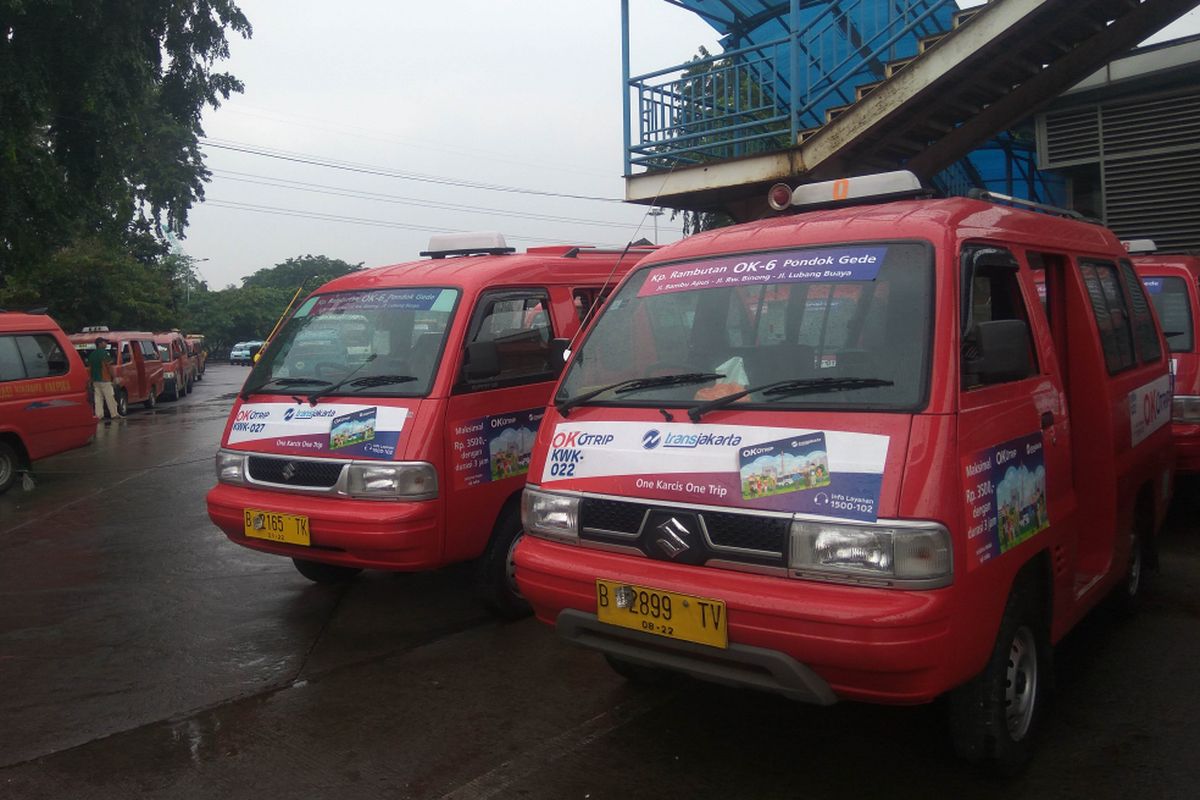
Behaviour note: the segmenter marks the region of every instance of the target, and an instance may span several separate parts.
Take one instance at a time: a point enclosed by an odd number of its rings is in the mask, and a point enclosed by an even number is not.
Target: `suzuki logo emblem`
[[[673,559],[691,548],[687,539],[691,534],[690,530],[674,516],[655,527],[663,535],[654,542],[667,556]]]
[[[293,462],[288,461],[282,469],[281,472],[282,477],[286,480],[291,480],[295,475],[297,471],[297,465]]]

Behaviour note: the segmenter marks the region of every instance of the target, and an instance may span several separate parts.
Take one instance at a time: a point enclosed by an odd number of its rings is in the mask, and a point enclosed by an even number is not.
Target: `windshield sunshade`
[[[318,398],[327,394],[375,396],[423,396],[429,392],[458,296],[458,290],[437,288],[410,288],[359,291],[320,295],[309,299],[298,309],[254,369],[247,383],[246,393],[268,391]]]
[[[839,245],[709,259],[641,269],[613,297],[575,357],[554,401],[560,405],[593,404],[640,406],[721,408],[718,398],[753,390],[731,401],[728,407],[817,408],[880,410],[916,410],[925,400],[932,318],[932,248],[921,242]],[[671,381],[626,393],[617,388],[628,382],[678,374],[722,375],[702,383]],[[782,394],[771,387],[803,381],[805,389]]]

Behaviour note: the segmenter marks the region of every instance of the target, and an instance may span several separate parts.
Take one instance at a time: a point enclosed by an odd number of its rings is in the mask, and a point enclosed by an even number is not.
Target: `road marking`
[[[582,749],[593,742],[674,699],[679,692],[658,690],[653,692],[648,691],[628,701],[599,714],[537,745],[519,756],[500,765],[441,796],[438,800],[486,800],[495,796],[512,785],[548,767],[555,762]]]

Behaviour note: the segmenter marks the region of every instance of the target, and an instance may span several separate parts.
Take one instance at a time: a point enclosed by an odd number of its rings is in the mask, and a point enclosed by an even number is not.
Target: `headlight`
[[[920,582],[925,588],[949,584],[952,574],[952,552],[949,533],[945,528],[934,523],[914,526],[859,526],[795,520],[792,524],[789,568],[796,577],[840,577],[846,580],[878,581],[883,583]]]
[[[165,379],[174,379],[176,374],[172,371],[165,371],[163,375]]]
[[[569,543],[577,543],[579,535],[578,520],[579,497],[553,494],[526,487],[522,497],[522,523],[526,532],[539,537]]]
[[[242,454],[222,450],[217,452],[215,459],[216,476],[219,483],[245,485],[245,468],[247,457]]]
[[[368,463],[355,463],[348,467],[346,477],[346,488],[349,495],[354,497],[387,499],[396,498],[411,500],[432,499],[438,495],[437,473],[431,464],[423,462],[391,463],[382,462],[378,464]]]
[[[1200,423],[1200,397],[1192,396],[1177,396],[1173,398],[1172,407],[1172,421],[1184,423]]]

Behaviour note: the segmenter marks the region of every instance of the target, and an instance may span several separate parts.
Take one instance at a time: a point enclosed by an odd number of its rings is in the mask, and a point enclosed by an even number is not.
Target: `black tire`
[[[656,686],[662,684],[674,674],[670,671],[665,669],[637,664],[605,652],[604,658],[612,670],[625,679],[635,684],[647,686]]]
[[[143,407],[148,410],[154,409],[157,404],[157,392],[155,387],[151,386],[147,399],[143,403]]]
[[[1051,655],[1046,626],[1036,592],[1029,582],[1016,584],[1009,597],[991,656],[982,673],[951,693],[949,699],[949,720],[954,747],[959,756],[998,776],[1012,776],[1021,771],[1029,760],[1052,673]]]
[[[118,389],[115,394],[116,406],[119,417],[125,417],[128,413],[128,397],[126,392],[122,389]]]
[[[334,584],[347,581],[358,575],[362,570],[361,568],[349,567],[293,558],[294,566],[300,574],[312,581],[321,584]]]
[[[21,459],[16,449],[4,441],[0,441],[0,494],[6,492],[16,481],[21,465]]]
[[[1140,607],[1149,572],[1148,568],[1151,560],[1150,539],[1153,528],[1153,524],[1144,513],[1139,512],[1135,519],[1129,558],[1123,579],[1114,589],[1112,595],[1112,602],[1118,612],[1129,614],[1135,613]]]
[[[513,561],[513,552],[523,533],[518,507],[512,507],[503,513],[494,528],[486,549],[478,563],[477,590],[479,598],[494,614],[505,619],[519,619],[530,615],[533,609],[520,593],[515,581],[515,567]]]
[[[171,391],[166,394],[166,400],[174,402],[179,400],[181,396],[178,380],[175,380],[172,385]]]

